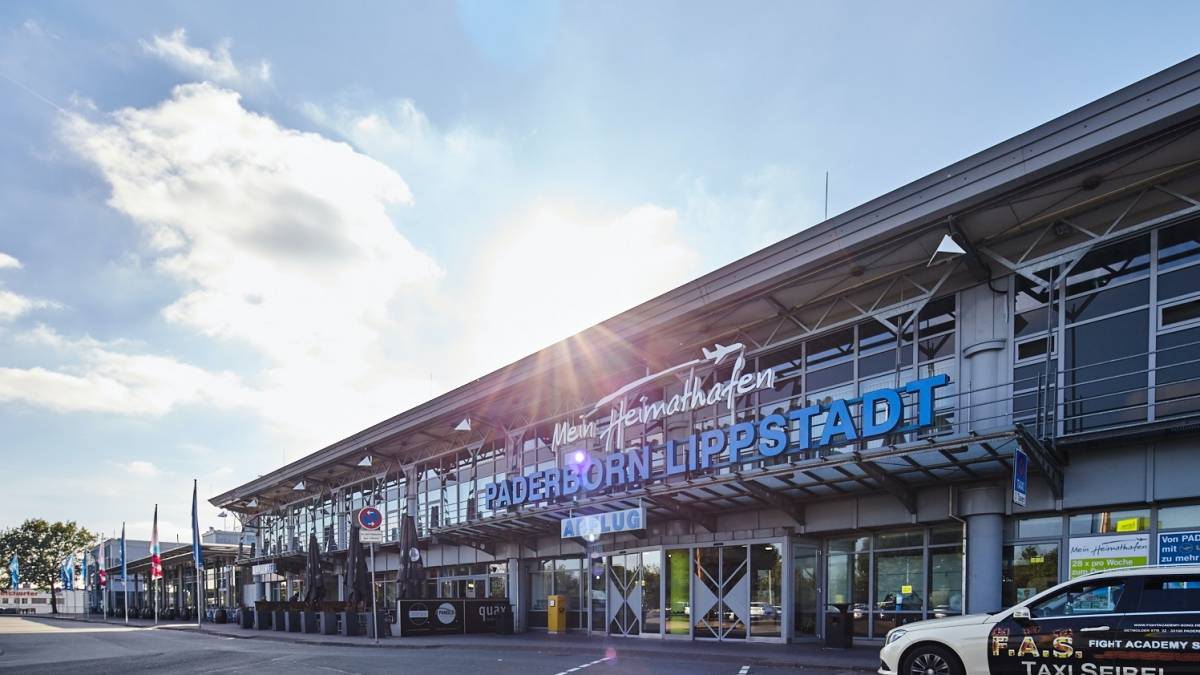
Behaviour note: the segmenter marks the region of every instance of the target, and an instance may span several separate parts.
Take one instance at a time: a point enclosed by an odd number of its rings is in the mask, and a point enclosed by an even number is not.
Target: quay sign
[[[605,439],[605,456],[595,457],[584,451],[573,452],[564,465],[484,485],[484,500],[487,509],[538,503],[558,497],[580,496],[604,488],[627,489],[633,485],[680,474],[822,448],[895,433],[903,433],[933,426],[936,390],[948,384],[949,378],[944,374],[912,381],[898,388],[878,389],[850,399],[836,399],[827,403],[794,408],[784,413],[769,414],[757,421],[735,422],[734,399],[759,388],[774,389],[774,372],[744,373],[744,348],[741,344],[704,351],[705,359],[693,361],[631,383],[596,403],[592,413],[611,403],[608,425],[603,431],[584,414],[582,423],[555,428],[555,443],[592,438]],[[662,449],[666,460],[655,466],[650,445],[623,449],[623,428],[723,402],[729,411],[730,425],[693,434],[681,440],[670,439]],[[644,396],[631,408],[626,395],[660,376],[689,369],[683,393],[650,405]],[[740,351],[729,378],[706,389],[694,372],[697,365],[708,361],[717,366],[732,349]],[[915,418],[905,419],[905,408],[916,411]],[[860,406],[859,421],[851,412],[852,406]],[[822,425],[819,436],[813,437],[813,426]]]
[[[621,532],[640,530],[646,527],[646,514],[644,505],[636,508],[598,514],[564,518],[560,523],[561,531],[561,538],[583,537],[593,541],[600,535]]]

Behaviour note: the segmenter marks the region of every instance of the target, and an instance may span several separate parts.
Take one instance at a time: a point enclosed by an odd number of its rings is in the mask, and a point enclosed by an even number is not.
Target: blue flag
[[[196,570],[203,570],[204,568],[202,551],[200,541],[200,533],[198,521],[197,482],[194,478],[193,492],[192,513],[192,552]]]
[[[124,584],[127,578],[126,549],[126,544],[125,525],[123,521],[121,535],[119,556],[120,560],[121,576],[122,583]]]
[[[18,558],[16,554],[13,554],[9,566],[10,588],[16,590],[20,583],[20,571]]]
[[[88,566],[87,561],[89,554],[85,549],[81,556],[81,575],[83,582],[83,586],[86,591],[89,582],[88,573]]]
[[[64,590],[73,590],[74,564],[73,554],[63,561],[60,569],[60,573]]]

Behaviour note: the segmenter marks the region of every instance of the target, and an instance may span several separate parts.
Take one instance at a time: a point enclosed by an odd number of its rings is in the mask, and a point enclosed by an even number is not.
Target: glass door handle
[[[1095,627],[1085,627],[1080,629],[1080,632],[1091,632],[1106,631],[1110,630],[1110,626],[1099,626]]]

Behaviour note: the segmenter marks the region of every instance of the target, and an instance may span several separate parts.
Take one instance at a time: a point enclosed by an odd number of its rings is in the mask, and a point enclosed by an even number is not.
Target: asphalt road
[[[625,675],[736,675],[794,673],[796,669],[711,662],[688,656],[685,643],[676,654],[622,656],[619,652],[606,654],[602,648],[562,649],[396,649],[297,644],[263,640],[245,640],[177,631],[44,620],[19,617],[0,617],[0,671],[30,673],[226,673],[393,673],[443,675],[450,673],[485,673],[489,675]],[[810,675],[850,675],[848,670],[803,670]]]

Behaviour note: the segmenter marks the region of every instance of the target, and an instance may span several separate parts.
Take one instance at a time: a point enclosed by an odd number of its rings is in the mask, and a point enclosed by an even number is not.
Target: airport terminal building
[[[282,599],[300,591],[309,536],[315,535],[327,562],[325,588],[339,588],[352,514],[369,504],[383,512],[385,540],[375,559],[381,605],[395,607],[404,518],[412,517],[425,597],[509,598],[519,631],[546,627],[549,595],[565,596],[571,630],[659,639],[794,641],[820,637],[828,615],[845,606],[856,636],[875,639],[903,622],[1000,608],[1073,576],[1109,566],[1200,561],[1200,307],[1200,64],[1200,57],[1180,64],[696,279],[602,323],[212,499],[258,532],[255,548],[240,561],[251,575],[245,598]]]

